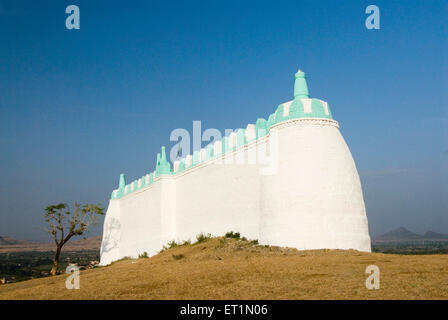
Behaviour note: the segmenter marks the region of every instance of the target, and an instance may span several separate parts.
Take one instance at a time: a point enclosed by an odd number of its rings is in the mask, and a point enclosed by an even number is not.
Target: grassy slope
[[[110,266],[81,271],[81,290],[66,290],[65,281],[67,275],[38,279],[0,286],[0,299],[430,299],[448,299],[448,255],[390,255],[375,253],[363,253],[355,251],[331,250],[302,251],[276,247],[265,247],[234,239],[214,238],[206,242],[172,248],[151,258],[119,261]],[[365,285],[366,276],[365,267],[371,264],[379,266],[381,273],[381,290],[366,290]],[[176,261],[172,255],[185,255]]]

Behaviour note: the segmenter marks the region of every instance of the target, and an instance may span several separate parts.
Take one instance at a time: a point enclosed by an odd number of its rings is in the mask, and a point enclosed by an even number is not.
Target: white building
[[[105,265],[126,256],[135,257],[145,252],[153,256],[170,241],[194,240],[199,233],[222,235],[229,231],[239,232],[250,239],[258,239],[261,244],[294,247],[301,250],[314,249],[352,249],[371,252],[366,213],[359,176],[352,155],[339,130],[338,122],[334,120],[327,102],[309,97],[305,74],[300,70],[295,74],[294,99],[279,105],[275,113],[271,114],[267,120],[261,119],[236,132],[173,164],[173,170],[166,158],[165,147],[157,157],[156,170],[127,185],[124,180],[124,174],[120,176],[119,188],[113,191],[105,219],[101,253],[101,264]]]

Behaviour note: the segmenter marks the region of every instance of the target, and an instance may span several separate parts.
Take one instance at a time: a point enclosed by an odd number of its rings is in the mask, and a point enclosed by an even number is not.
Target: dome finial
[[[309,93],[306,81],[306,77],[305,72],[304,72],[299,68],[298,72],[295,75],[294,96],[294,98],[309,98]]]

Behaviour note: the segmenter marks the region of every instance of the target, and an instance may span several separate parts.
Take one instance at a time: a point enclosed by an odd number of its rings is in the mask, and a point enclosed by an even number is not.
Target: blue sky
[[[279,104],[292,99],[294,74],[299,67],[306,72],[311,96],[327,100],[355,159],[362,181],[371,235],[375,236],[396,227],[403,226],[422,233],[429,229],[448,233],[448,129],[447,1],[442,1],[152,1],[44,1],[0,0],[0,234],[27,239],[46,240],[42,215],[45,206],[60,202],[102,203],[105,207],[121,172],[133,180],[154,169],[156,154],[162,145],[171,146],[169,135],[174,128],[192,129],[192,120],[202,120],[202,128],[239,128],[271,114]],[[378,5],[381,15],[381,30],[368,30],[365,26],[365,7],[370,4]],[[71,4],[80,6],[81,30],[67,30],[65,8]],[[89,235],[101,234],[100,226]]]

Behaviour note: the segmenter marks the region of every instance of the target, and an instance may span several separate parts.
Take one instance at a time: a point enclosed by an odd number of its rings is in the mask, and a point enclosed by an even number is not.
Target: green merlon
[[[229,151],[228,142],[229,138],[226,136],[224,137],[223,137],[221,141],[222,143],[222,154],[224,154]]]
[[[299,118],[304,109],[304,107],[300,99],[296,99],[291,103],[289,113],[289,118]]]
[[[137,179],[136,184],[137,182],[137,188],[140,189],[144,187],[144,180],[142,178],[138,178],[140,179]]]
[[[237,132],[237,148],[246,144],[247,143],[245,133],[245,129],[240,128]]]
[[[185,170],[186,165],[185,164],[185,159],[181,159],[179,166],[179,171],[181,171]]]
[[[284,107],[282,103],[281,105],[279,105],[275,113],[275,121],[276,123],[281,122],[289,119],[287,118],[289,117],[284,117]]]
[[[257,139],[263,137],[267,135],[268,129],[267,122],[265,119],[261,118],[258,118],[255,125],[256,135],[256,137]]]
[[[206,148],[206,160],[212,159],[214,156],[214,149],[213,144],[209,144]]]
[[[267,127],[268,129],[273,125],[276,123],[275,120],[275,113],[274,113],[270,115],[267,122]]]
[[[200,162],[199,159],[199,151],[194,151],[193,153],[192,162],[192,166],[193,166],[199,163]]]

